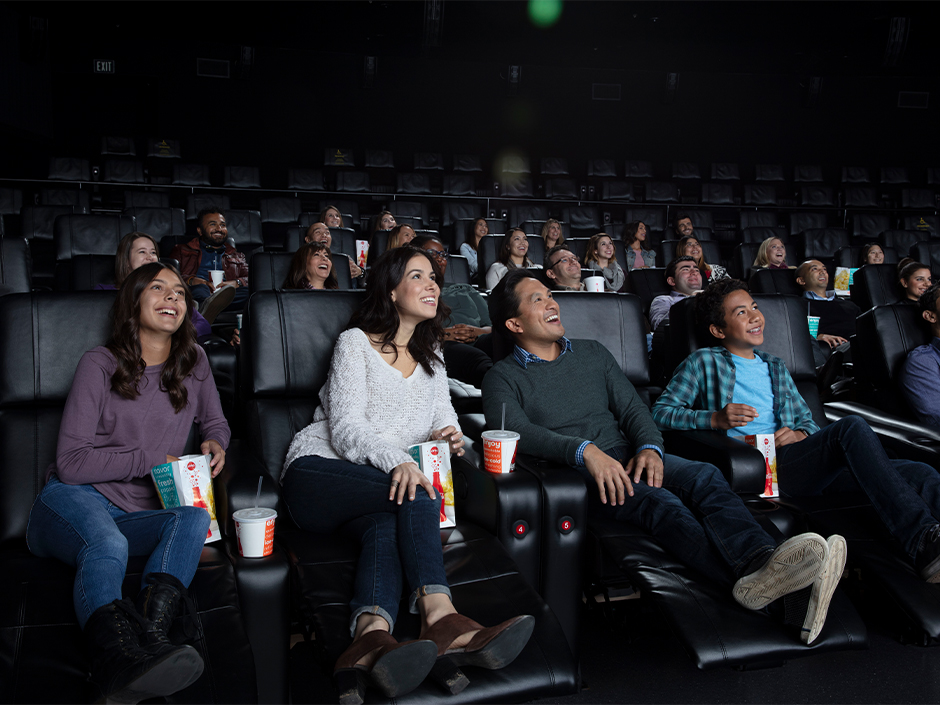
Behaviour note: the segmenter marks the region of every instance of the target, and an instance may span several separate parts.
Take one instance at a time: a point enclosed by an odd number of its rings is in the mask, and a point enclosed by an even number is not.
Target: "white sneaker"
[[[776,548],[765,565],[758,570],[739,579],[734,585],[733,594],[735,600],[745,608],[753,610],[761,609],[778,598],[801,589],[813,583],[823,572],[828,555],[828,545],[822,537],[814,533],[805,533],[786,540]]]
[[[845,539],[839,535],[832,535],[827,539],[828,555],[822,574],[814,581],[807,611],[801,633],[801,640],[808,645],[816,639],[824,626],[830,602],[843,573],[847,556],[847,548]]]

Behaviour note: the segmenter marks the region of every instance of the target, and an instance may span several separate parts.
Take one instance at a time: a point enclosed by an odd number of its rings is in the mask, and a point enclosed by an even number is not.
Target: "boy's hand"
[[[757,410],[749,405],[732,403],[725,406],[722,410],[713,413],[711,419],[711,425],[713,429],[728,430],[738,427],[744,426],[758,416]]]
[[[777,430],[774,435],[775,443],[775,447],[780,448],[803,440],[808,436],[802,431],[795,431],[785,426]]]

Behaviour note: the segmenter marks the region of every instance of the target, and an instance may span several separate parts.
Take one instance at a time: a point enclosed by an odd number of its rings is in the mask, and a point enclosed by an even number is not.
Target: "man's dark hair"
[[[510,269],[500,282],[493,288],[488,297],[488,306],[492,327],[492,331],[504,337],[508,342],[513,342],[512,335],[505,326],[507,320],[519,315],[520,299],[517,293],[517,287],[525,279],[531,278],[541,282],[539,278],[525,268]]]
[[[223,209],[214,205],[210,205],[203,208],[197,213],[196,222],[197,227],[201,229],[203,226],[203,220],[206,215],[217,213],[225,217],[225,213]]]
[[[555,246],[549,249],[546,253],[544,257],[545,268],[550,269],[549,263],[552,255],[560,251],[566,251],[574,254],[568,245],[564,243]]]
[[[438,237],[431,235],[421,235],[414,238],[409,244],[413,247],[420,249],[424,249],[429,242],[436,242],[444,246],[443,242]]]
[[[691,221],[691,214],[687,212],[683,211],[678,211],[673,220],[673,228],[677,230],[678,224],[681,220],[688,219]],[[694,221],[693,224],[694,227]]]
[[[940,298],[940,282],[937,282],[929,287],[920,298],[918,302],[921,311],[927,311],[936,312],[936,303],[938,298]]]
[[[677,267],[679,263],[688,261],[691,262],[697,266],[695,258],[687,255],[683,255],[671,261],[667,266],[665,272],[665,278],[668,284],[668,279],[675,277]]]
[[[706,329],[711,325],[715,325],[719,329],[725,329],[724,310],[724,301],[728,295],[739,290],[749,291],[744,281],[733,279],[723,279],[711,284],[695,297],[695,315],[699,324]]]

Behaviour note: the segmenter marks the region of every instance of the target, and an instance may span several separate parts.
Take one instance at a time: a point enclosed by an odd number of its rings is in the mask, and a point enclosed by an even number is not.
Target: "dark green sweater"
[[[524,369],[512,354],[494,365],[485,377],[482,390],[487,428],[498,429],[501,421],[502,403],[506,402],[506,428],[520,433],[519,451],[534,456],[575,465],[576,450],[586,440],[604,450],[626,445],[633,449],[649,444],[663,449],[663,439],[647,408],[608,350],[595,340],[571,340],[572,350],[551,362],[531,363]]]

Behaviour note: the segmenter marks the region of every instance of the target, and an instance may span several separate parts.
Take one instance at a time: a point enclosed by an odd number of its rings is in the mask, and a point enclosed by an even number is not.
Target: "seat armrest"
[[[517,471],[525,471],[537,480],[541,491],[541,574],[538,590],[560,621],[573,653],[577,656],[579,647],[582,569],[588,517],[588,488],[581,474],[572,467],[520,454],[517,458]]]
[[[862,417],[879,437],[884,447],[894,452],[903,458],[925,462],[935,467],[940,467],[940,432],[936,429],[911,420],[890,414],[875,408],[854,402],[832,402],[824,405],[827,420],[836,421],[850,415],[856,415]]]
[[[453,456],[452,468],[455,498],[455,511],[458,522],[468,521],[481,527],[498,539],[515,562],[524,578],[537,590],[539,585],[541,528],[540,513],[540,490],[537,482],[531,475],[518,471],[506,474],[495,474],[484,471],[464,457]],[[482,449],[478,449],[478,453],[482,458]]]
[[[709,463],[718,467],[723,474],[734,492],[740,494],[761,494],[765,489],[766,469],[762,454],[757,450],[741,441],[730,438],[723,433],[715,431],[662,431],[667,451],[684,458]]]
[[[231,443],[226,453],[225,465],[222,471],[214,480],[214,491],[217,519],[222,535],[231,537],[235,535],[234,522],[231,514],[241,509],[255,506],[259,476],[263,480],[258,506],[267,507],[280,511],[278,487],[265,468],[247,449],[247,445],[237,440]]]

